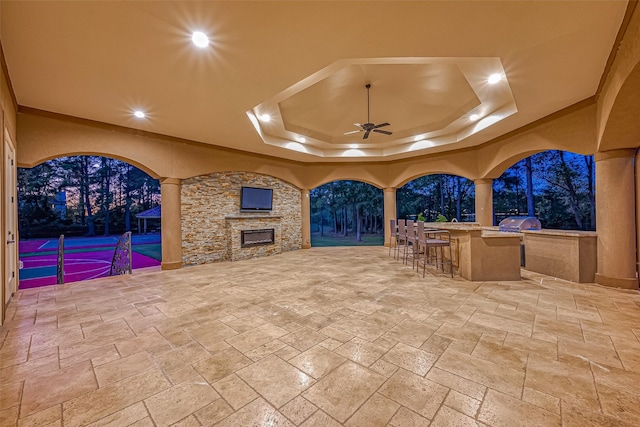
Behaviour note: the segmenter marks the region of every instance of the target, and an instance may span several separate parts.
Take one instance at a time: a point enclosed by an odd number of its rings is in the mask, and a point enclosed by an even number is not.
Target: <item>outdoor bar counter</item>
[[[597,232],[581,231],[555,230],[541,229],[543,230],[526,230],[522,231],[525,253],[525,269],[531,271],[579,283],[594,283],[597,263]]]
[[[501,233],[490,229],[486,229],[475,223],[425,223],[425,228],[440,229],[447,230],[450,234],[453,256],[453,265],[457,274],[470,281],[517,281],[521,279],[520,272],[520,243],[521,237],[519,233]]]
[[[594,282],[597,262],[597,232],[547,229],[537,230],[525,230],[515,233],[498,231],[498,227],[483,227],[476,223],[448,223],[426,223],[425,228],[443,229],[450,232],[452,242],[453,264],[458,274],[467,280],[478,281],[520,280],[520,243],[524,243],[526,270],[579,283],[589,283]]]

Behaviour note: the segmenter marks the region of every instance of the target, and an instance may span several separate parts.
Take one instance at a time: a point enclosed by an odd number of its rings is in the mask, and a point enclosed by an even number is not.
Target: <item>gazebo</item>
[[[161,220],[161,205],[152,208],[135,215],[138,221],[138,233],[142,229],[142,234],[147,234],[147,220],[150,219]],[[143,228],[141,228],[141,219],[143,222]]]

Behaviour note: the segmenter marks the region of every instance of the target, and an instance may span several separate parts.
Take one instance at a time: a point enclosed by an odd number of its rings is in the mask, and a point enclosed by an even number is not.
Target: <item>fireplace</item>
[[[245,230],[241,230],[241,248],[253,247],[256,246],[274,244],[274,228],[270,229]]]
[[[282,252],[282,218],[278,216],[250,215],[225,216],[227,251],[227,258],[232,261],[236,261],[278,254]]]

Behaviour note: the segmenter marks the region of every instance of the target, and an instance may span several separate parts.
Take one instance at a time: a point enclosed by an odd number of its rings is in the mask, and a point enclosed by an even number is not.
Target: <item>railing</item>
[[[110,269],[110,276],[125,274],[132,274],[132,261],[131,238],[131,233],[130,231],[123,234],[119,239],[116,246]]]
[[[57,284],[64,284],[64,234],[59,236],[58,244],[57,257]]]

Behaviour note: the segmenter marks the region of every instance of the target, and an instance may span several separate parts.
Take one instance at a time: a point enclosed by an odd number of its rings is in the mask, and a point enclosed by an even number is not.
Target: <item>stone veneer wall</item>
[[[183,264],[192,265],[231,260],[230,242],[228,237],[229,221],[226,217],[247,217],[247,222],[251,221],[249,217],[262,217],[269,222],[268,217],[280,217],[279,252],[302,249],[301,190],[286,182],[270,176],[245,172],[226,172],[203,175],[183,180],[181,191],[181,216]],[[271,213],[240,213],[240,192],[242,186],[273,188],[273,209]],[[258,246],[247,250],[254,256],[262,256],[272,254],[277,247]],[[267,227],[249,226],[250,229]]]

